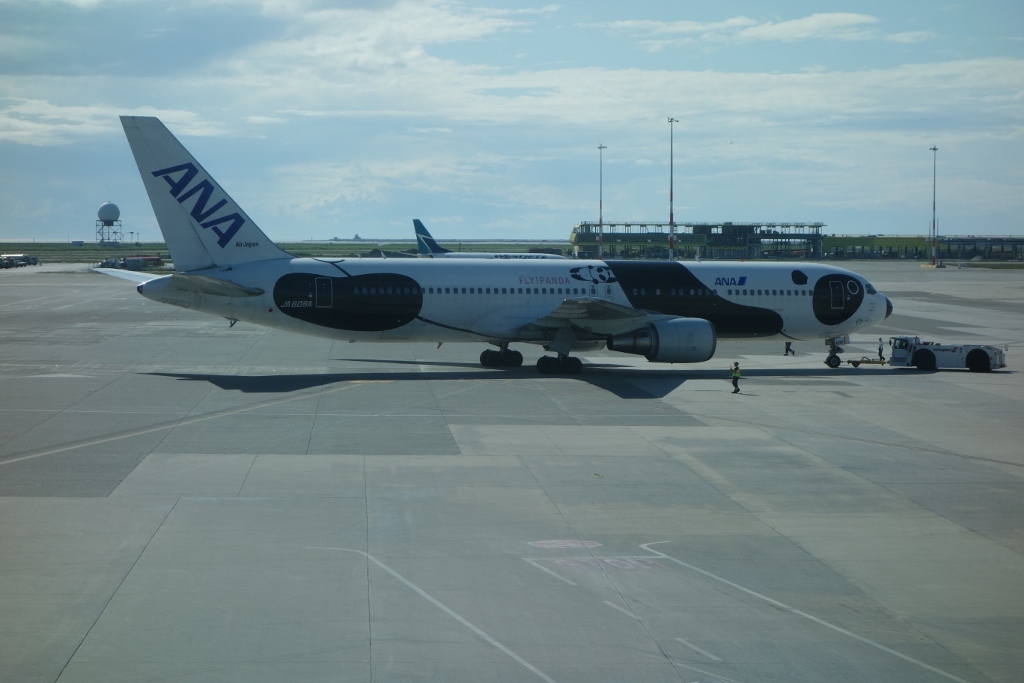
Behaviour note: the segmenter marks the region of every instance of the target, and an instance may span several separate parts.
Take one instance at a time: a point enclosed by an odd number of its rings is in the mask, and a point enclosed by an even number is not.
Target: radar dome
[[[119,219],[120,213],[119,208],[111,202],[104,202],[99,208],[97,216],[100,221],[105,225],[111,225]]]

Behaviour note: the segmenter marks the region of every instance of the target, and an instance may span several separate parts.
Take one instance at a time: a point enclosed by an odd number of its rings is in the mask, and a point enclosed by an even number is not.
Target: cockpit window
[[[865,281],[864,285],[866,290],[868,294],[872,295],[877,294],[877,290],[868,282]]]

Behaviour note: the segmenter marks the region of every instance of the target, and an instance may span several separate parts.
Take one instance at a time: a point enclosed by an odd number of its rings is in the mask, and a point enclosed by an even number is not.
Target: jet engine
[[[624,334],[614,335],[608,339],[607,348],[614,351],[643,355],[651,362],[682,363],[693,363],[706,361],[714,355],[717,343],[717,336],[713,325],[707,320],[696,318],[675,318],[651,323],[642,328]]]

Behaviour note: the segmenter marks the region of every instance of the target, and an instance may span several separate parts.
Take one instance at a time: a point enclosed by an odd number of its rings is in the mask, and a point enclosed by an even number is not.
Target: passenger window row
[[[526,288],[436,287],[423,288],[411,287],[364,287],[354,287],[354,295],[398,295],[431,294],[528,294],[587,295],[586,288]],[[754,295],[789,296],[808,296],[808,290],[727,289],[727,295],[748,296]],[[666,290],[669,296],[717,296],[717,290],[700,288],[696,289],[674,289]],[[646,288],[632,288],[633,295],[646,296]],[[662,296],[662,289],[654,289],[654,296]]]
[[[727,295],[755,295],[759,296],[763,295],[782,296],[808,296],[808,289],[801,290],[797,289],[791,290],[783,290],[739,289],[727,289]]]
[[[544,288],[472,287],[431,287],[427,288],[409,287],[371,287],[355,287],[353,293],[358,296],[367,295],[393,295],[440,294],[533,294],[582,295],[588,294],[586,288]],[[592,291],[590,295],[596,295]]]
[[[667,295],[672,296],[708,296],[717,295],[717,290],[700,288],[696,289],[675,289],[665,290]],[[632,295],[647,296],[646,288],[633,288]],[[657,287],[654,291],[654,296],[662,296],[662,289]]]

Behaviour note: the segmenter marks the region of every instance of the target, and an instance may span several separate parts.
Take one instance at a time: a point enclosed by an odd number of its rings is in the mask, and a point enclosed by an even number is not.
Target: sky
[[[119,205],[124,229],[149,242],[161,237],[117,116],[126,114],[158,116],[272,240],[362,238],[412,238],[412,219],[421,218],[438,239],[567,239],[575,223],[598,220],[601,203],[605,222],[668,222],[671,198],[676,222],[823,222],[826,234],[927,234],[931,219],[934,160],[940,234],[1024,235],[1024,6],[1020,0],[811,2],[569,1],[560,3],[423,0],[329,2],[325,0],[0,0],[0,239],[95,239],[96,209],[107,200]]]

